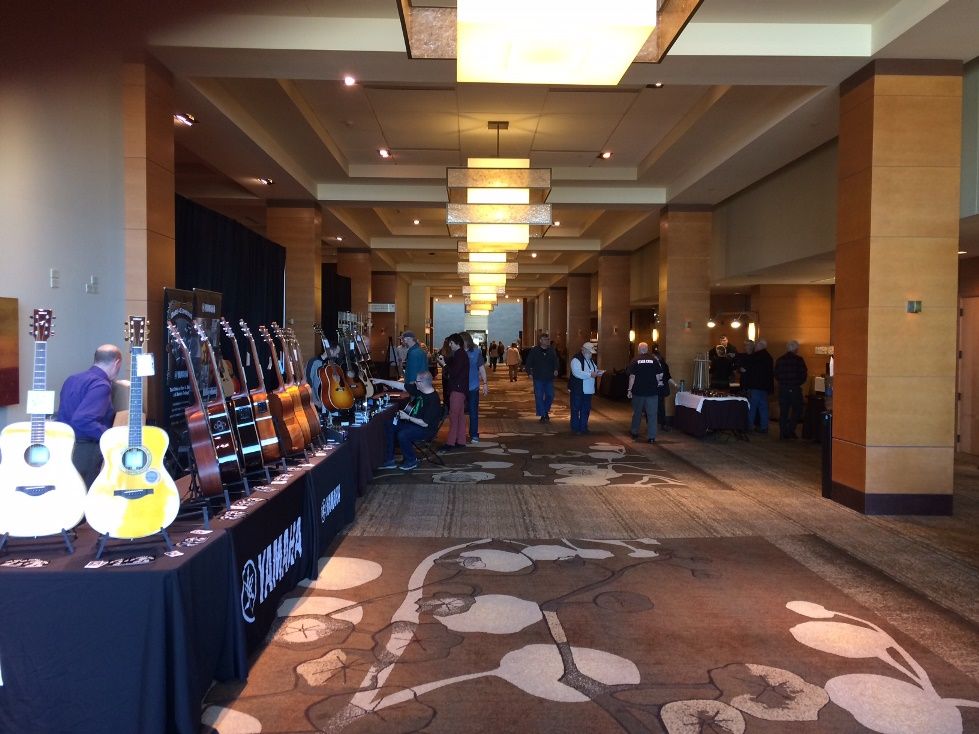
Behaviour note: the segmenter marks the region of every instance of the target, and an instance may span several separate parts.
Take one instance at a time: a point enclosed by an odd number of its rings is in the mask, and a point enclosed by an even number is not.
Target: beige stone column
[[[317,205],[304,202],[271,202],[268,207],[266,217],[266,237],[286,248],[286,321],[294,330],[306,358],[315,353],[320,344],[314,337],[312,325],[320,320],[322,311],[322,215]]]
[[[764,338],[768,343],[768,350],[775,359],[785,352],[787,341],[794,340],[800,343],[799,355],[805,359],[810,376],[824,374],[829,355],[816,353],[816,348],[831,345],[831,321],[832,297],[830,285],[763,285],[753,287],[751,293],[751,307],[758,315],[758,338]],[[731,329],[726,330],[730,339],[740,345],[746,337],[747,321],[735,340]]]
[[[520,346],[533,346],[536,342],[536,298],[530,297],[523,298],[523,336]]]
[[[685,380],[689,390],[692,384],[694,357],[706,351],[704,344],[709,344],[709,330],[706,323],[710,313],[710,295],[709,291],[712,212],[705,207],[667,207],[662,211],[660,219],[659,310],[660,347],[670,367],[671,374],[676,381]]]
[[[568,294],[567,287],[549,287],[548,294],[548,330],[553,344],[560,354],[567,354],[567,304]]]
[[[370,336],[370,348],[372,359],[376,361],[386,361],[390,344],[397,346],[399,336],[395,312],[386,313],[376,312],[370,314],[372,325]],[[393,271],[374,271],[371,276],[371,289],[372,303],[395,304],[397,290],[397,274]],[[394,340],[389,344],[389,338]]]
[[[366,315],[368,311],[368,305],[371,300],[371,257],[369,248],[339,248],[337,255],[337,274],[351,279],[351,312]]]
[[[430,288],[424,285],[410,284],[408,291],[408,318],[407,323],[408,329],[414,332],[418,340],[425,343],[430,350],[440,348],[442,344],[432,345],[432,334],[425,331],[431,318],[431,301]]]
[[[164,354],[166,326],[162,321],[164,288],[175,284],[175,219],[174,196],[173,84],[171,74],[154,61],[123,64],[122,116],[123,128],[125,302],[128,315],[146,315],[150,321],[146,347],[156,355]],[[158,374],[146,381],[144,406],[149,422],[158,423],[162,418],[162,383],[164,370],[158,368]]]
[[[836,280],[834,327],[835,358],[832,498],[868,514],[948,514],[952,512],[957,305],[956,301],[962,110],[962,66],[959,62],[879,60],[867,66],[841,85]],[[920,302],[920,313],[909,313],[908,301]]]
[[[629,364],[629,349],[628,334],[630,327],[630,252],[609,252],[599,254],[598,277],[598,337],[599,341],[598,364],[604,370],[623,369]]]
[[[567,301],[567,321],[566,340],[569,356],[577,352],[581,344],[588,340],[590,336],[591,310],[590,304],[591,298],[591,274],[568,274]]]

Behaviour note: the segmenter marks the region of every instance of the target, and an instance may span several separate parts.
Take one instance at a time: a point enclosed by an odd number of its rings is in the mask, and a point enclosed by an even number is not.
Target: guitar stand
[[[202,525],[203,529],[210,529],[210,498],[198,495],[190,499],[181,503],[181,509],[177,517],[181,519],[186,519],[188,515],[192,515],[200,512],[202,516]]]
[[[95,556],[96,560],[100,560],[105,549],[106,542],[114,538],[106,533],[99,536],[99,542],[96,554]],[[161,528],[158,532],[146,538],[154,538],[157,534],[161,535],[166,545],[167,551],[173,551],[173,545],[165,528]],[[137,539],[130,539],[126,542],[132,543],[143,542],[143,538]],[[125,541],[127,539],[117,539]]]
[[[70,555],[74,553],[74,547],[71,541],[70,534],[74,534],[74,530],[61,529],[60,534],[61,538],[66,548],[66,553]],[[0,536],[0,551],[1,553],[11,538],[8,532]],[[33,543],[40,541],[42,537],[53,538],[53,536],[35,536],[27,541]]]

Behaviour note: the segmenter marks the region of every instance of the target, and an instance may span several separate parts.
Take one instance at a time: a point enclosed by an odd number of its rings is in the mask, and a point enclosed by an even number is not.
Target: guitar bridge
[[[112,495],[128,500],[135,500],[153,494],[154,490],[151,488],[144,488],[142,489],[133,489],[115,490]]]
[[[23,486],[16,486],[15,491],[20,492],[30,497],[39,497],[46,493],[55,489],[55,485],[25,485]]]

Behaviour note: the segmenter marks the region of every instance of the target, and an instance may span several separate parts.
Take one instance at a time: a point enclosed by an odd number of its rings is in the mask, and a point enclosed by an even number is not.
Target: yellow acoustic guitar
[[[100,447],[104,460],[103,468],[90,489],[85,508],[85,516],[90,526],[98,532],[114,538],[127,539],[143,537],[159,532],[173,522],[179,509],[180,499],[175,483],[163,466],[163,461],[169,442],[167,434],[161,428],[142,425],[142,377],[138,376],[137,367],[146,336],[147,324],[145,317],[130,316],[127,339],[130,343],[130,390],[129,427],[110,428],[101,438]]]
[[[45,420],[45,415],[30,415],[30,422],[19,422],[6,426],[0,434],[0,452],[4,460],[0,464],[0,535],[7,534],[13,537],[32,537],[52,535],[72,528],[82,520],[86,490],[84,482],[70,460],[76,437],[71,427],[63,423]],[[46,391],[46,348],[53,318],[51,309],[34,309],[32,329],[35,342],[33,391]]]

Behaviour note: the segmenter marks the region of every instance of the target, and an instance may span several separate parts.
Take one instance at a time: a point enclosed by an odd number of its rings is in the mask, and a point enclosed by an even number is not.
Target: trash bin
[[[832,492],[832,410],[826,410],[821,413],[820,429],[822,456],[821,466],[822,474],[822,497],[831,498]]]

